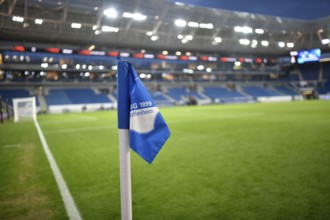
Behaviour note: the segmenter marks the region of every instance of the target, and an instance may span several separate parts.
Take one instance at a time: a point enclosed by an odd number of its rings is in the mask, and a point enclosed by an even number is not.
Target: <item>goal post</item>
[[[22,119],[31,119],[36,120],[36,98],[34,97],[31,97],[27,98],[13,98],[13,102],[14,118],[14,122],[17,122],[21,120]]]

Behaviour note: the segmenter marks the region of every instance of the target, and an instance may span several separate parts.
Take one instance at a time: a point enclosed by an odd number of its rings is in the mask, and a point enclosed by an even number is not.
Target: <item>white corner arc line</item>
[[[37,121],[38,120],[34,120],[35,125],[37,129],[42,145],[54,176],[57,184],[64,203],[65,208],[70,220],[82,220],[80,213],[75,204],[73,197],[72,197],[64,179],[60,171],[52,154],[49,148],[45,138],[39,125]]]

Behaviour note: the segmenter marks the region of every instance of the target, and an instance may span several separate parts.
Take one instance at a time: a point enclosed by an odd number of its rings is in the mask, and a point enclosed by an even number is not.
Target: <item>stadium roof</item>
[[[29,42],[39,42],[51,44],[57,47],[62,47],[73,44],[80,46],[96,45],[98,47],[104,47],[156,49],[215,52],[220,53],[244,53],[278,55],[287,54],[292,50],[319,48],[323,50],[329,50],[330,27],[330,16],[315,20],[306,20],[294,19],[220,9],[203,7],[176,2],[160,0],[77,0],[16,0],[10,1],[0,0],[0,41],[18,41],[22,44]]]

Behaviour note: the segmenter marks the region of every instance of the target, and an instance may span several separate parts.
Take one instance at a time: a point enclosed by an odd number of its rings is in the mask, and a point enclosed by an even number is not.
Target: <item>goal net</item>
[[[23,119],[31,119],[36,120],[36,101],[35,97],[30,97],[28,98],[13,98],[13,102],[14,118],[14,122],[17,122]]]

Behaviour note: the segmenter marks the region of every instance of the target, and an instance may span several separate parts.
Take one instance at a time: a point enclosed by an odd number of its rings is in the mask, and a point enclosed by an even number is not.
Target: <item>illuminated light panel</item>
[[[140,21],[146,20],[147,16],[140,13],[136,13],[124,12],[123,15],[123,17],[127,18],[131,18],[135,20]]]
[[[214,40],[214,42],[219,43],[223,42],[222,41],[222,38],[220,37],[215,37]]]
[[[236,32],[247,33],[252,33],[253,32],[252,28],[245,26],[235,26],[234,29]]]
[[[151,40],[153,41],[157,41],[159,38],[160,37],[156,35],[152,35],[154,36],[151,36]]]
[[[194,27],[195,28],[199,27],[199,23],[191,21],[189,22],[188,23],[189,28],[190,27]]]
[[[117,18],[118,13],[117,12],[114,8],[109,8],[105,10],[104,9],[103,13],[106,17],[111,18]]]
[[[329,44],[330,43],[330,39],[322,39],[322,44]]]
[[[293,48],[294,47],[294,43],[290,42],[286,44],[288,46],[286,47]]]
[[[240,39],[239,42],[240,44],[245,45],[249,45],[250,44],[250,40],[246,39]]]
[[[267,41],[261,41],[261,45],[266,47],[269,46],[269,42]]]
[[[119,30],[119,28],[108,26],[102,26],[102,31],[105,32],[118,32]]]
[[[260,29],[255,29],[255,33],[260,34],[264,34],[264,30],[259,28]]]
[[[24,18],[19,16],[13,16],[12,19],[13,21],[22,23],[24,20]]]
[[[180,27],[184,27],[188,24],[187,23],[185,20],[181,19],[176,19],[178,20],[174,20],[176,21],[174,22],[176,26]]]
[[[82,27],[81,23],[72,23],[71,26],[71,28],[78,29],[80,29]]]
[[[209,29],[213,29],[213,24],[211,23],[200,23],[199,26],[201,28]]]
[[[285,43],[284,42],[280,42],[279,41],[278,46],[282,48],[285,47]]]
[[[41,25],[43,22],[43,20],[41,19],[35,19],[35,24]]]

